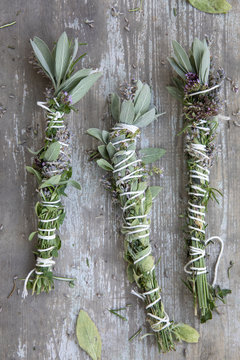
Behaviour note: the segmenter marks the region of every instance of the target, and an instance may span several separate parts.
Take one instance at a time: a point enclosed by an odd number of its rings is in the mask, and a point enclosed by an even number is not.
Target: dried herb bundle
[[[154,162],[164,154],[164,150],[153,148],[145,149],[141,151],[142,158],[137,157],[136,146],[137,139],[140,135],[140,129],[152,123],[159,115],[154,107],[150,109],[151,94],[149,86],[138,81],[136,86],[127,86],[122,93],[126,99],[122,101],[116,94],[111,96],[111,110],[112,116],[116,123],[110,132],[93,129],[88,129],[88,134],[103,142],[98,148],[98,154],[101,158],[96,161],[100,167],[110,172],[109,180],[105,180],[106,187],[112,191],[114,196],[120,204],[123,216],[122,232],[125,237],[125,259],[128,264],[127,272],[129,280],[138,286],[140,293],[134,291],[132,292],[145,302],[148,321],[157,340],[159,351],[166,352],[175,348],[173,340],[183,340],[189,342],[197,342],[199,335],[195,329],[185,324],[178,324],[171,321],[165,311],[161,297],[161,290],[155,274],[155,262],[152,252],[149,238],[150,232],[150,222],[149,215],[153,200],[162,189],[158,186],[149,186],[147,181],[148,173],[145,165]]]
[[[68,38],[65,31],[60,37],[56,45],[51,52],[46,44],[36,36],[31,43],[34,53],[37,59],[34,63],[52,81],[52,89],[47,90],[46,98],[46,102],[38,102],[39,106],[46,110],[46,119],[45,142],[43,147],[38,151],[34,153],[36,157],[33,167],[26,167],[30,173],[34,174],[38,182],[38,187],[37,191],[41,199],[36,204],[35,209],[38,219],[38,229],[29,235],[29,240],[32,240],[35,235],[38,235],[37,248],[34,253],[36,257],[36,267],[30,271],[25,280],[23,294],[24,298],[28,293],[27,288],[32,289],[32,293],[49,292],[54,286],[54,279],[70,281],[71,285],[73,279],[64,278],[53,275],[52,268],[55,263],[53,258],[58,256],[58,252],[61,246],[61,242],[60,237],[56,233],[63,221],[65,216],[65,212],[61,200],[61,196],[66,196],[65,191],[67,185],[71,185],[80,190],[80,185],[75,181],[71,179],[72,174],[71,159],[71,149],[70,134],[66,122],[65,117],[71,110],[75,110],[73,106],[85,95],[90,88],[101,75],[89,69],[84,69],[74,72],[75,65],[82,56],[76,59],[78,48],[78,39],[76,38],[73,42],[69,42]]]
[[[212,310],[216,308],[216,298],[224,302],[224,297],[231,291],[227,289],[222,289],[216,285],[218,265],[223,249],[223,243],[221,238],[214,236],[206,240],[206,231],[207,225],[205,219],[209,198],[217,200],[216,195],[219,191],[211,187],[209,183],[210,168],[212,164],[214,155],[216,131],[218,124],[217,116],[221,107],[221,102],[219,96],[220,86],[225,74],[222,69],[216,71],[206,42],[195,39],[189,56],[177,42],[173,41],[174,52],[174,56],[168,60],[179,76],[173,79],[174,86],[168,87],[168,92],[183,103],[183,113],[185,124],[183,131],[186,135],[186,143],[185,148],[189,178],[188,190],[187,231],[187,240],[189,247],[189,252],[190,260],[184,268],[186,273],[190,275],[186,284],[193,294],[195,303],[195,311],[197,314],[197,307],[200,308],[202,323],[212,318]],[[207,277],[207,269],[205,260],[206,254],[206,248],[214,239],[218,240],[221,246],[221,250],[216,264],[214,280],[212,284],[209,283]]]

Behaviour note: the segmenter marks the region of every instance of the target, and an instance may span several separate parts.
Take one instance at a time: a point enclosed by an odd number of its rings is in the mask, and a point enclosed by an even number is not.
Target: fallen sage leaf
[[[189,0],[189,3],[194,7],[201,11],[208,13],[214,13],[218,14],[222,13],[226,13],[231,10],[232,6],[225,0]]]

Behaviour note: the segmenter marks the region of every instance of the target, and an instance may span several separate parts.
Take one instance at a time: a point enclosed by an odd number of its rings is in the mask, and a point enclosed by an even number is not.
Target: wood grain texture
[[[208,208],[209,235],[221,235],[225,242],[225,250],[219,273],[219,282],[233,291],[226,306],[219,306],[220,315],[215,314],[213,320],[202,326],[193,315],[193,305],[191,296],[180,280],[185,277],[183,267],[186,262],[186,250],[182,230],[183,221],[177,216],[185,211],[186,200],[184,168],[183,137],[176,135],[182,127],[180,109],[164,88],[170,83],[171,72],[166,60],[171,53],[171,41],[175,39],[188,48],[195,36],[203,38],[206,33],[212,41],[212,52],[218,64],[224,67],[228,76],[239,81],[240,67],[239,40],[240,36],[240,5],[238,0],[230,1],[234,9],[229,14],[212,16],[193,9],[185,0],[144,0],[144,14],[128,13],[128,9],[134,6],[134,2],[129,0],[115,1],[123,14],[118,17],[111,16],[111,7],[115,3],[109,0],[64,0],[40,1],[2,0],[0,7],[0,24],[16,20],[16,25],[0,30],[0,104],[7,110],[1,119],[2,164],[1,169],[1,242],[0,261],[1,265],[0,288],[0,360],[24,359],[29,360],[87,360],[88,356],[76,344],[75,328],[77,316],[80,309],[86,310],[99,328],[103,342],[102,359],[107,360],[236,360],[240,358],[240,305],[239,265],[240,165],[240,129],[231,122],[220,124],[218,140],[218,153],[211,175],[212,184],[224,193],[219,205],[213,204]],[[111,122],[105,119],[107,95],[118,88],[119,84],[133,77],[148,81],[152,85],[155,103],[160,111],[167,111],[166,115],[142,132],[141,146],[160,146],[168,151],[159,164],[164,170],[164,178],[152,178],[152,184],[162,184],[163,191],[156,201],[152,215],[152,242],[155,257],[162,260],[156,272],[162,287],[162,294],[166,309],[171,318],[188,323],[198,328],[202,336],[198,345],[178,344],[176,352],[159,356],[155,341],[150,338],[128,342],[128,338],[145,323],[145,315],[142,303],[130,294],[131,288],[126,278],[122,238],[119,234],[120,222],[120,212],[100,183],[103,172],[93,163],[89,163],[87,151],[95,146],[96,142],[84,134],[89,127],[109,128]],[[69,198],[65,200],[67,215],[65,223],[61,228],[62,248],[55,269],[57,274],[77,276],[77,285],[72,289],[60,281],[52,293],[33,297],[29,296],[24,302],[16,291],[11,298],[7,299],[14,275],[25,276],[34,265],[33,250],[34,244],[28,242],[28,235],[37,226],[33,210],[37,197],[35,190],[36,184],[32,176],[26,173],[25,166],[32,162],[26,147],[39,148],[43,142],[44,119],[42,110],[35,105],[38,100],[44,100],[43,92],[48,82],[37,74],[28,62],[31,51],[29,39],[36,35],[51,45],[65,29],[69,36],[78,36],[80,40],[88,42],[87,55],[82,64],[87,67],[93,66],[102,69],[104,76],[78,105],[79,112],[69,116],[70,129],[74,135],[73,154],[73,178],[80,181],[83,189],[81,195],[74,189],[68,189]],[[238,110],[239,100],[227,82],[222,95],[227,99],[224,112],[230,115]],[[107,312],[107,308],[123,306],[127,303],[133,303],[126,313],[128,323]],[[210,263],[214,262],[218,250],[217,245],[210,247]],[[231,259],[235,263],[229,280],[227,276],[227,268]],[[84,23],[85,18],[95,20],[93,29]],[[129,20],[130,32],[126,31],[124,16]],[[173,8],[177,8],[177,17],[173,13]],[[18,283],[17,288],[22,290],[22,284]]]

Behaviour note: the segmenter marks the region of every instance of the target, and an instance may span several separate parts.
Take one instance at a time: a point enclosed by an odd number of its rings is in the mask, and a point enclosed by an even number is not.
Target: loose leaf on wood
[[[74,104],[78,102],[88,91],[92,86],[102,75],[102,73],[98,72],[100,73],[93,73],[88,76],[82,80],[81,80],[79,84],[71,90],[69,94],[71,95],[72,99],[72,104]]]
[[[164,155],[166,151],[164,149],[158,148],[144,148],[146,149],[142,149],[139,151],[142,158],[142,162],[145,164],[149,164],[154,162],[156,161]]]
[[[121,123],[132,124],[134,119],[135,114],[134,110],[134,106],[131,100],[126,100],[128,101],[124,101],[121,106],[120,119],[120,121]]]
[[[61,81],[64,77],[68,66],[70,52],[69,54],[69,47],[68,38],[66,32],[63,32],[59,39],[57,43],[56,49],[55,64],[55,73],[57,81],[57,85],[59,86]]]
[[[59,142],[55,142],[51,144],[50,145],[44,155],[44,158],[45,160],[50,162],[55,161],[57,160],[60,153],[60,150],[61,146]]]
[[[189,3],[196,8],[201,11],[209,13],[227,13],[233,7],[225,0],[189,0]]]
[[[76,333],[78,341],[79,344],[82,349],[87,352],[90,357],[94,360],[100,360],[101,358],[101,339],[98,330],[96,326],[89,316],[85,311],[81,310],[79,313],[77,321],[76,329]]]
[[[107,171],[113,171],[114,169],[110,163],[103,159],[101,159],[97,160],[97,162],[98,166],[102,168]]]
[[[38,181],[41,182],[42,179],[40,173],[38,171],[33,168],[29,166],[26,166],[26,170],[30,173],[35,175]]]

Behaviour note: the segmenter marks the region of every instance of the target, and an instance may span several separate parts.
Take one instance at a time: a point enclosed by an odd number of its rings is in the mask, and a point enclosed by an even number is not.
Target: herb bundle
[[[123,216],[122,232],[125,238],[125,259],[128,264],[127,272],[130,282],[135,282],[140,292],[131,291],[145,302],[148,321],[157,340],[159,351],[166,352],[175,348],[173,340],[183,340],[189,342],[197,342],[199,335],[195,329],[185,324],[177,324],[170,320],[168,314],[165,312],[161,296],[161,290],[155,274],[155,262],[152,252],[149,238],[150,232],[150,222],[149,215],[153,200],[162,189],[158,186],[149,186],[147,181],[148,173],[145,165],[154,162],[164,154],[164,150],[153,148],[143,149],[140,153],[143,158],[137,157],[136,146],[137,139],[140,135],[140,129],[152,123],[159,115],[154,107],[150,109],[151,95],[149,86],[138,81],[136,86],[126,86],[122,91],[123,101],[115,93],[111,97],[111,110],[112,116],[116,123],[110,132],[93,128],[88,130],[88,134],[103,142],[98,148],[98,165],[111,173],[110,178],[104,180],[106,187],[112,191],[114,197],[120,204]]]
[[[175,41],[173,42],[174,52],[175,56],[169,59],[170,64],[179,76],[173,79],[174,86],[168,87],[168,92],[183,103],[183,116],[186,124],[183,131],[186,135],[186,139],[185,150],[186,154],[189,179],[188,188],[187,233],[187,242],[189,246],[189,252],[190,260],[184,268],[185,272],[190,275],[186,283],[188,287],[193,293],[195,305],[195,314],[198,306],[200,309],[202,323],[212,318],[212,310],[216,308],[216,299],[220,299],[224,303],[224,296],[231,292],[229,289],[222,289],[216,285],[218,265],[223,251],[223,243],[222,239],[216,236],[206,239],[206,231],[207,225],[205,219],[208,202],[211,198],[217,200],[216,195],[219,191],[211,187],[209,183],[210,168],[212,164],[214,155],[216,131],[218,126],[218,121],[217,116],[221,107],[221,102],[219,96],[220,87],[224,76],[223,69],[215,70],[208,46],[206,42],[195,39],[189,56],[181,46]],[[213,283],[209,283],[207,278],[206,255],[206,247],[215,239],[220,242],[221,248],[215,268],[215,273]]]
[[[27,289],[32,289],[32,294],[44,292],[49,292],[54,286],[54,279],[70,281],[70,285],[74,279],[63,278],[53,275],[52,268],[55,263],[53,258],[58,256],[58,252],[61,246],[61,242],[60,237],[56,233],[63,221],[65,216],[64,208],[61,200],[61,196],[66,196],[65,191],[67,185],[71,185],[80,190],[80,185],[75,181],[71,179],[72,174],[71,159],[71,150],[70,133],[67,126],[65,118],[74,109],[73,105],[77,103],[87,92],[90,88],[101,75],[89,69],[84,69],[74,72],[75,65],[82,57],[76,58],[78,50],[78,39],[69,42],[68,38],[65,31],[60,37],[56,45],[51,52],[45,42],[37,37],[30,41],[37,61],[32,62],[40,68],[40,72],[50,78],[52,84],[52,88],[46,90],[46,102],[37,102],[39,106],[46,110],[46,118],[45,141],[44,146],[38,151],[32,153],[36,156],[33,167],[26,167],[30,173],[34,174],[38,182],[38,193],[41,200],[36,203],[35,210],[38,220],[38,229],[29,235],[29,240],[32,240],[37,234],[37,248],[34,253],[36,257],[36,267],[30,271],[25,280],[24,284],[23,297],[26,297],[28,293]]]

